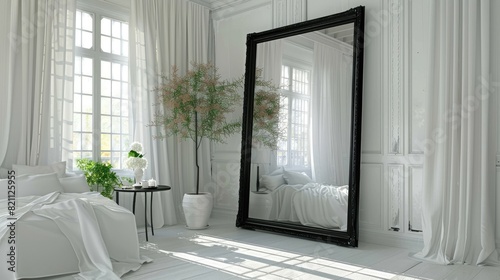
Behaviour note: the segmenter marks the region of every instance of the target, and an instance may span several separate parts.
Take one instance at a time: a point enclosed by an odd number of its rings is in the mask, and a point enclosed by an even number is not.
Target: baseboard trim
[[[362,242],[377,244],[381,245],[394,247],[406,249],[416,252],[420,251],[423,247],[423,241],[421,236],[410,236],[406,234],[402,233],[394,232],[384,232],[369,230],[365,230],[361,229],[359,236],[359,241]]]

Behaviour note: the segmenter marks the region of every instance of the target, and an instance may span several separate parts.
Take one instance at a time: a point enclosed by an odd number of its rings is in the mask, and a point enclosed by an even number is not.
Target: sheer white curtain
[[[349,168],[351,124],[352,82],[352,56],[338,49],[319,43],[315,43],[314,50],[312,81],[311,111],[312,119],[312,161],[313,177],[316,182],[337,185],[349,185]]]
[[[75,0],[50,0],[30,1],[13,0],[2,1],[3,11],[8,13],[3,18],[6,25],[2,26],[2,33],[7,32],[8,40],[3,40],[0,51],[7,59],[1,66],[2,92],[1,112],[2,118],[0,125],[2,133],[0,137],[0,161],[3,167],[10,168],[13,163],[36,165],[51,163],[68,157],[72,137],[73,91],[73,70],[74,22],[76,10]]]
[[[432,14],[430,18],[434,20],[431,40],[433,52],[431,59],[430,76],[430,90],[428,95],[426,118],[427,122],[426,133],[427,138],[425,154],[423,199],[423,227],[424,249],[415,256],[443,264],[462,263],[481,265],[488,264],[498,264],[498,255],[495,244],[495,166],[497,106],[495,94],[491,94],[489,86],[490,68],[490,12],[489,1],[477,0],[462,0],[458,1],[432,1]]]
[[[130,25],[130,51],[131,103],[134,123],[133,140],[143,143],[149,165],[145,175],[146,178],[154,177],[159,184],[164,184],[172,186],[172,191],[156,193],[153,205],[155,207],[153,220],[155,227],[177,223],[177,219],[183,219],[181,203],[183,194],[195,190],[195,174],[194,144],[191,140],[178,141],[176,137],[170,137],[165,140],[154,139],[154,135],[159,135],[159,128],[146,126],[154,119],[155,110],[160,109],[152,105],[156,102],[154,89],[161,81],[160,74],[168,75],[172,66],[176,65],[181,73],[187,71],[191,62],[208,62],[209,26],[209,9],[200,5],[188,1],[168,0],[149,0],[147,1],[132,1]],[[200,149],[200,187],[202,191],[206,191],[211,181],[210,172],[210,152],[209,143],[204,143]],[[139,199],[136,213],[143,211],[141,206],[143,199]],[[139,224],[143,224],[142,215],[137,215]]]
[[[256,62],[256,66],[263,80],[272,81],[276,86],[280,86],[283,55],[283,41],[280,39],[267,42],[264,42],[257,45]],[[264,175],[275,169],[277,164],[276,161],[276,155],[268,148],[259,143],[253,143],[252,156],[252,162],[258,164],[260,168],[259,175]],[[256,186],[257,176],[251,176],[251,186]],[[255,169],[254,174],[256,174],[256,169],[257,165],[253,165],[251,169]]]

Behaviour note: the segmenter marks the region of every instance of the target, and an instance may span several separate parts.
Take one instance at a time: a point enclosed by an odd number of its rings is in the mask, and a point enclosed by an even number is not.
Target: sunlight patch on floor
[[[174,258],[206,267],[236,276],[242,279],[267,279],[271,278],[282,279],[333,279],[337,278],[352,279],[368,279],[379,280],[400,279],[396,274],[370,269],[364,267],[319,257],[307,256],[279,249],[270,248],[207,235],[196,235],[184,239],[193,245],[200,246],[188,251],[179,252],[164,249],[153,243],[142,244],[141,248],[168,255]],[[203,248],[213,248],[212,253],[218,253],[218,255],[210,256],[198,251]]]

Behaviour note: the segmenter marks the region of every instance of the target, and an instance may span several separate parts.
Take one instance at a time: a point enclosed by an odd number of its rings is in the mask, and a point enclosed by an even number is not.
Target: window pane
[[[106,79],[101,79],[101,95],[104,96],[111,96],[111,81]]]
[[[77,11],[76,14],[76,27],[77,29],[81,29],[82,27],[81,23],[82,17],[82,13],[81,11]]]
[[[120,133],[120,117],[112,117],[112,133]]]
[[[82,93],[88,94],[92,94],[93,92],[93,87],[92,78],[90,77],[82,77]]]
[[[122,67],[120,67],[121,65],[117,63],[113,63],[112,66],[112,79],[119,80],[120,80],[121,73],[120,68]]]
[[[92,159],[92,152],[83,152],[82,154],[82,158],[88,159]]]
[[[128,135],[122,135],[122,151],[127,151],[127,153],[130,146],[130,143]]]
[[[93,37],[91,32],[83,31],[82,32],[82,36],[81,43],[83,48],[90,49],[93,47]]]
[[[122,39],[127,40],[128,40],[129,32],[128,26],[129,27],[127,23],[123,23],[122,26]]]
[[[93,29],[93,23],[92,16],[88,13],[82,12],[82,29],[84,30],[91,31],[92,33]]]
[[[101,150],[111,150],[111,138],[110,134],[101,134]]]
[[[80,47],[82,47],[82,31],[77,29],[76,31],[75,29],[75,46]]]
[[[73,133],[73,150],[81,150],[81,133]]]
[[[126,57],[128,57],[128,41],[122,41],[122,55]]]
[[[81,95],[79,94],[74,94],[73,100],[74,104],[73,109],[74,112],[81,112],[82,110],[82,106]]]
[[[121,55],[121,43],[119,39],[117,39],[113,38],[112,41],[112,53],[114,54]]]
[[[79,74],[78,75],[82,74],[81,69],[81,57],[79,56],[75,56],[75,74]]]
[[[122,67],[121,71],[122,71],[121,75],[122,81],[128,82],[128,66],[126,65],[122,65]]]
[[[92,132],[92,115],[87,114],[83,114],[82,117],[82,131],[87,132]]]
[[[122,83],[121,92],[121,97],[124,99],[128,99],[128,83]]]
[[[117,99],[113,98],[112,103],[112,115],[117,116],[121,115],[120,114],[121,108],[120,103],[120,99]]]
[[[107,36],[101,36],[101,49],[103,52],[110,53],[111,51],[111,38]]]
[[[82,98],[82,112],[87,113],[92,113],[92,96],[87,95],[83,95]]]
[[[110,79],[111,77],[111,63],[107,61],[101,61],[101,76],[102,78],[106,78]]]
[[[101,114],[111,115],[111,99],[106,97],[102,97],[101,100]]]
[[[121,133],[129,133],[129,119],[127,118],[122,118],[122,129]]]
[[[93,76],[93,60],[94,59],[85,57],[83,58],[82,59],[82,74],[88,76]]]
[[[121,115],[125,117],[129,115],[128,113],[128,109],[129,103],[127,100],[122,100],[121,105]]]
[[[121,95],[121,83],[117,81],[113,81],[112,84],[112,96],[114,97],[118,97],[118,99]]]
[[[102,34],[110,36],[111,34],[111,20],[107,18],[102,18],[101,23],[101,32]]]
[[[116,21],[112,21],[112,36],[116,38],[120,38],[121,36],[121,29],[120,27],[121,23]]]
[[[81,115],[77,113],[73,114],[73,131],[81,131]]]
[[[101,116],[101,132],[106,133],[110,133],[111,131],[111,117],[107,116]]]
[[[121,139],[120,135],[113,135],[112,138],[112,150],[115,151],[120,151],[121,149],[120,141]]]
[[[82,133],[82,150],[86,150],[91,151],[92,149],[92,134],[90,133]]]
[[[75,76],[74,77],[74,92],[79,93],[83,92],[82,91],[81,86],[81,76],[77,75]]]

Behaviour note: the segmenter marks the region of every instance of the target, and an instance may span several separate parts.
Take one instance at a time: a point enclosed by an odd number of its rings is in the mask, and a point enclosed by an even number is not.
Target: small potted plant
[[[92,191],[101,191],[100,193],[105,197],[112,199],[113,188],[122,185],[120,180],[116,173],[112,171],[112,167],[111,163],[107,162],[98,162],[88,159],[77,159],[77,167],[83,172],[87,182],[90,187]]]
[[[191,229],[201,229],[207,227],[213,204],[212,194],[205,192],[200,192],[199,174],[200,170],[198,156],[199,149],[203,140],[208,140],[216,142],[223,142],[226,137],[240,130],[241,124],[240,119],[231,120],[227,117],[240,103],[241,97],[239,93],[242,83],[242,78],[233,81],[221,80],[216,68],[212,64],[192,63],[192,69],[182,76],[176,66],[172,67],[171,76],[163,76],[163,83],[156,89],[157,95],[157,105],[161,108],[156,111],[155,120],[149,125],[162,127],[165,133],[156,137],[162,139],[168,136],[175,135],[183,139],[189,139],[193,141],[195,153],[195,163],[196,185],[193,192],[184,194],[182,203],[187,226]]]

